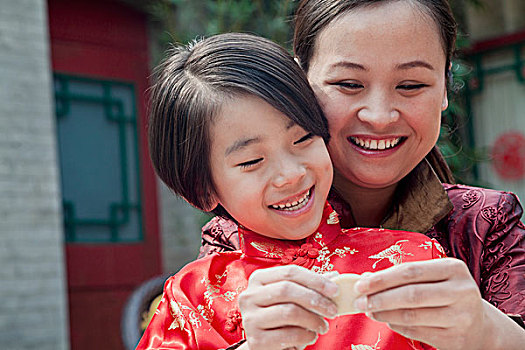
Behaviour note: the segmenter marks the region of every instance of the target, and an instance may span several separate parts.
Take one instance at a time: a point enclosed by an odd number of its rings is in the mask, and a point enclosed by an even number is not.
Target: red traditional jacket
[[[438,241],[444,249],[447,256],[464,260],[480,289],[482,297],[511,317],[524,328],[525,310],[525,227],[521,220],[523,209],[517,197],[513,193],[461,185],[442,184],[426,161],[422,163],[399,184],[391,210],[382,222],[382,227],[397,230],[420,232]],[[212,252],[238,249],[237,226],[234,222],[215,217],[203,229],[202,238],[201,257]],[[342,228],[353,227],[351,211],[348,204],[333,190],[327,199],[340,216]]]
[[[244,228],[239,227],[240,251],[215,253],[186,265],[181,271],[167,280],[161,302],[137,349],[214,349],[227,348],[244,340],[241,315],[238,306],[238,296],[247,286],[247,282],[252,272],[258,269],[290,264],[300,265],[320,274],[335,271],[342,273],[354,273],[373,272],[406,262],[445,257],[444,251],[438,242],[419,233],[365,228],[341,229],[337,213],[326,203],[320,227],[312,235],[302,240],[294,241],[279,240],[259,235]],[[371,320],[363,314],[340,316],[329,320],[329,332],[319,337],[316,343],[306,349],[433,349],[427,345],[408,339],[390,330],[385,324]]]

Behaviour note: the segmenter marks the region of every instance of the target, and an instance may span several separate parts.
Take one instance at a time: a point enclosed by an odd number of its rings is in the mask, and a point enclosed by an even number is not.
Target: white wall
[[[0,301],[0,349],[40,349],[57,350],[68,349],[67,305],[61,212],[52,90],[46,0],[0,0]]]
[[[198,254],[201,243],[200,232],[202,224],[205,220],[201,212],[170,192],[168,188],[159,181],[160,214],[162,251],[163,257],[163,268],[165,272],[174,273],[189,261],[195,260]]]
[[[467,8],[467,23],[470,38],[476,41],[492,38],[508,34],[525,29],[525,0],[482,0],[482,7],[477,7],[470,4]]]

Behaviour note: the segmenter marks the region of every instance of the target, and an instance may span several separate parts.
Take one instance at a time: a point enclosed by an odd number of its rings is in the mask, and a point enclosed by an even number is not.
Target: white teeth
[[[303,197],[297,200],[290,203],[275,205],[270,205],[273,209],[289,211],[299,210],[300,209],[306,205],[310,196],[310,191],[308,191]]]
[[[356,145],[360,146],[365,149],[376,150],[383,150],[395,147],[401,140],[401,138],[396,138],[379,140],[375,140],[363,139],[356,137],[350,137],[350,140]]]

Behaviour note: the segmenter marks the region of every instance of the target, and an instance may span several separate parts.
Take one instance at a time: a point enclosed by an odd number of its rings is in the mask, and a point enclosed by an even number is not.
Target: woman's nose
[[[275,168],[275,175],[273,183],[275,187],[280,188],[288,185],[292,185],[300,182],[305,177],[306,173],[306,169],[304,165],[297,161],[289,158],[277,164]]]
[[[370,94],[369,98],[366,99],[364,104],[358,111],[357,115],[359,120],[370,125],[376,129],[383,129],[395,122],[399,119],[400,115],[399,111],[395,107],[393,102],[387,93],[375,92]]]

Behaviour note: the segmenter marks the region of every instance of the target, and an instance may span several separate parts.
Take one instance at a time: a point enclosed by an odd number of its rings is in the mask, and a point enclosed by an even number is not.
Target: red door
[[[122,307],[133,288],[146,279],[161,272],[155,176],[147,156],[145,129],[146,111],[145,93],[149,77],[148,44],[146,15],[121,2],[97,0],[49,0],[49,25],[57,109],[57,128],[63,187],[71,345],[71,349],[123,349],[120,337],[120,320]]]

